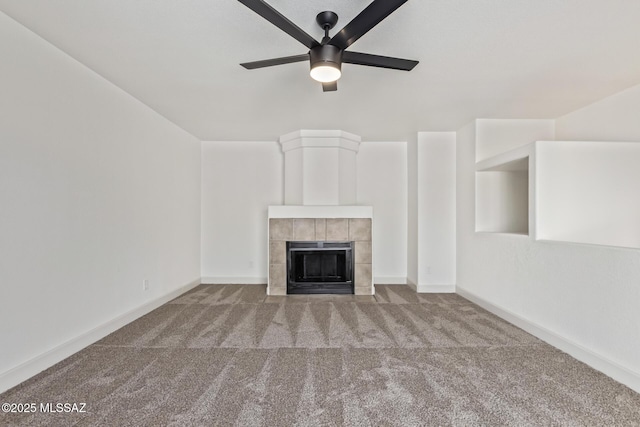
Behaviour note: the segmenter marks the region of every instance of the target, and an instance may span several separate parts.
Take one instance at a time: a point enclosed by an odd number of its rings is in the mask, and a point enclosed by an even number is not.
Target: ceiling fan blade
[[[266,60],[262,60],[244,63],[239,64],[247,69],[254,69],[267,67],[297,62],[308,61],[309,59],[309,53],[305,54],[276,58]]]
[[[265,2],[261,0],[238,0],[243,4],[273,24],[297,40],[310,49],[320,44],[312,37]]]
[[[337,91],[337,81],[333,81],[335,82],[323,83],[322,82],[323,92],[336,91]]]
[[[343,51],[342,62],[346,63],[369,66],[400,70],[409,71],[413,69],[419,62],[419,61],[383,56],[347,51]]]
[[[332,38],[329,43],[341,49],[345,49],[366,33],[407,1],[408,0],[375,0]]]

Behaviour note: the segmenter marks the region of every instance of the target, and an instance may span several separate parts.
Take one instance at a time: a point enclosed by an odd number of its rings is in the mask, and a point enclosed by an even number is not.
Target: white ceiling
[[[306,62],[249,71],[237,65],[242,62],[306,53],[307,48],[238,2],[227,0],[0,0],[0,10],[41,36],[202,140],[271,140],[296,129],[340,129],[361,135],[366,140],[396,140],[418,131],[456,130],[474,118],[554,118],[640,82],[640,0],[410,0],[352,46],[348,50],[419,60],[419,64],[411,73],[345,64],[337,92],[323,93],[319,84],[310,79]],[[318,40],[323,33],[315,23],[315,15],[322,10],[334,10],[340,17],[336,30],[344,26],[371,1],[367,0],[267,0],[275,8]]]

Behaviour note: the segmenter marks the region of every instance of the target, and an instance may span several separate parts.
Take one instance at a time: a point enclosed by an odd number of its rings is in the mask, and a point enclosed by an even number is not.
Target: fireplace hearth
[[[287,255],[287,294],[354,294],[353,268],[354,242],[307,241],[288,241],[286,245]]]

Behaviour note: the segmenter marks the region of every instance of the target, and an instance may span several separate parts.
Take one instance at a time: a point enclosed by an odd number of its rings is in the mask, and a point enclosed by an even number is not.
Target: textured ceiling
[[[419,64],[411,73],[345,64],[338,91],[326,93],[309,76],[306,62],[249,71],[237,65],[242,62],[306,53],[305,47],[235,0],[0,0],[0,10],[203,140],[271,140],[296,129],[340,129],[361,135],[366,140],[395,140],[420,130],[456,130],[474,118],[554,118],[640,82],[640,0],[410,0],[352,46],[348,50],[420,60]],[[335,29],[342,28],[370,2],[365,0],[269,0],[270,4],[318,40],[323,33],[315,23],[315,15],[322,10],[333,10],[341,17]]]

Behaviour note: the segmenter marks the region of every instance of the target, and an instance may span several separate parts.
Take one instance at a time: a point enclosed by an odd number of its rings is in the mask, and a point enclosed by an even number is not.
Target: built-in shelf
[[[530,186],[529,177],[529,167],[533,144],[529,144],[476,163],[476,232],[491,233],[503,233],[519,235],[529,235],[529,190]]]
[[[501,232],[481,231],[476,232],[479,234],[494,235],[501,235],[518,236],[529,237],[529,234],[524,232],[521,233],[517,232]]]
[[[538,241],[575,243],[640,249],[640,166],[640,142],[547,141],[538,141],[508,151],[476,163],[476,233],[503,233],[517,235],[529,235]]]

